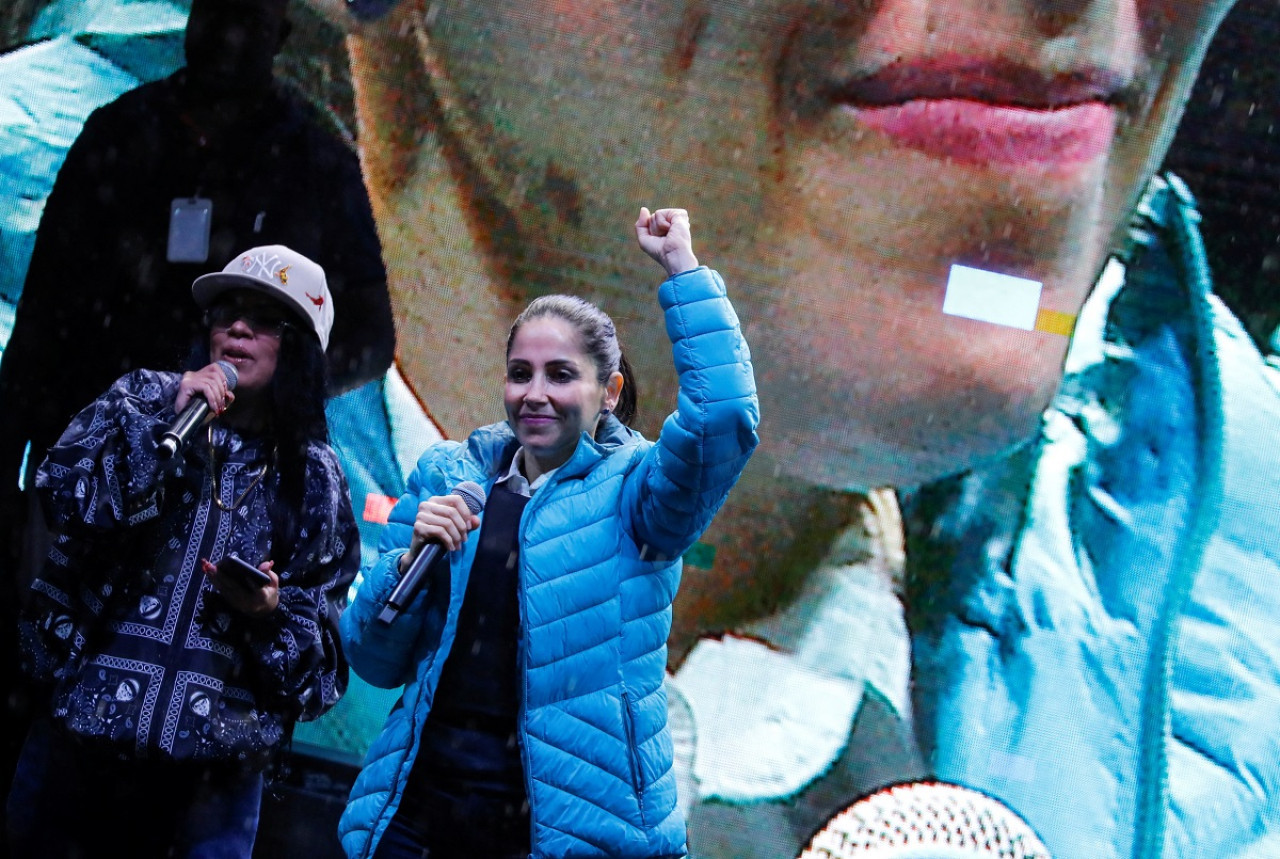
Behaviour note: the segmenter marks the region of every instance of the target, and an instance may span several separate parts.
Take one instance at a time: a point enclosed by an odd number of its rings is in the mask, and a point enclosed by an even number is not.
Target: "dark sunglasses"
[[[237,320],[241,320],[256,334],[270,334],[279,335],[291,322],[285,314],[270,308],[262,307],[244,306],[238,303],[217,303],[206,312],[206,322],[211,329],[225,330],[231,327]]]

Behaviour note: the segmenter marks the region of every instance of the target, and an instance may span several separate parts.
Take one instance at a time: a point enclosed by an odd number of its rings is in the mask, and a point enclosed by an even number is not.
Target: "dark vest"
[[[493,826],[499,817],[513,821],[527,838],[526,790],[517,729],[520,701],[517,666],[520,618],[518,599],[519,553],[518,535],[521,515],[529,498],[495,485],[486,503],[478,545],[458,619],[456,635],[440,677],[417,756],[401,802],[398,821],[428,833],[428,844],[436,839],[431,833],[441,834],[446,819],[453,829],[461,819],[491,818],[477,822]]]

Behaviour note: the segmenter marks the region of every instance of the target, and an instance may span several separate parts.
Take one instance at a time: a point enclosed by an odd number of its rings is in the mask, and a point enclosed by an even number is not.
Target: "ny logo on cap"
[[[241,259],[242,270],[249,276],[268,281],[278,277],[282,284],[288,284],[288,269],[292,266],[281,266],[282,261],[279,255],[260,252],[255,255],[246,254]]]

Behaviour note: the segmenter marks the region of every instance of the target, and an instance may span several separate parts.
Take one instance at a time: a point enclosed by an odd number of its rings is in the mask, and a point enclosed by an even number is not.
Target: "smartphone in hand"
[[[271,578],[264,572],[248,562],[235,555],[227,555],[217,564],[219,574],[225,574],[232,578],[239,584],[247,588],[260,588],[271,584]]]

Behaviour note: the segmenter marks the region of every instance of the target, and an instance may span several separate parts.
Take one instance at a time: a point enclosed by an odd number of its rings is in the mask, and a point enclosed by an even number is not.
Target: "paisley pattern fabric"
[[[178,375],[139,370],[124,377],[74,419],[38,471],[36,486],[56,535],[42,574],[34,583],[20,624],[23,662],[33,677],[53,684],[53,718],[89,744],[124,758],[172,760],[235,760],[260,768],[287,739],[295,721],[314,719],[336,703],[347,685],[347,670],[335,624],[359,564],[359,540],[344,478],[331,448],[312,443],[306,459],[304,502],[286,544],[275,531],[268,511],[280,485],[270,442],[218,427],[189,445],[184,455],[163,463],[153,454],[159,436],[172,420]],[[248,618],[225,602],[201,572],[201,558],[215,562],[231,553],[255,564],[272,559],[281,584],[278,609],[266,618]]]

